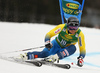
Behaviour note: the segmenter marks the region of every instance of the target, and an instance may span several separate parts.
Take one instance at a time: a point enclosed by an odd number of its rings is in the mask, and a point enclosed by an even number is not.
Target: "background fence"
[[[59,4],[59,0],[0,0],[0,21],[9,22],[20,22],[35,23],[44,23],[53,25],[53,24],[57,25],[61,23],[60,11]],[[86,0],[85,3],[83,12],[82,17],[82,19],[81,26],[92,27],[100,28],[100,0]],[[81,4],[81,0],[76,0],[79,1]]]

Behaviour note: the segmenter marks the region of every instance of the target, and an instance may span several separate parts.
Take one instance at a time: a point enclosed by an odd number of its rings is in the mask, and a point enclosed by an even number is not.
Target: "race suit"
[[[47,57],[51,55],[57,54],[59,57],[59,59],[62,59],[71,55],[75,53],[76,49],[75,44],[78,42],[79,47],[80,51],[80,55],[78,55],[84,58],[86,53],[85,44],[84,33],[83,35],[82,31],[78,28],[75,34],[72,34],[68,32],[68,29],[67,24],[61,24],[57,26],[46,34],[45,38],[45,42],[49,40],[54,36],[57,35],[57,37],[53,40],[50,42],[54,45],[53,46],[50,50],[50,51],[46,48],[42,49],[44,50],[40,52],[35,51],[37,52],[29,52],[28,55],[30,60],[32,57],[30,55],[34,54],[34,58],[43,58]]]

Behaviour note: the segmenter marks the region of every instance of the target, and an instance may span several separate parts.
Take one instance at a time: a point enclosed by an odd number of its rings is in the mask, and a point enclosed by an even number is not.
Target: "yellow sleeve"
[[[84,35],[82,32],[82,30],[79,35],[78,41],[80,52],[80,56],[82,56],[84,58],[86,54],[85,44],[85,40]]]
[[[45,37],[45,41],[50,40],[50,38],[60,33],[63,28],[64,28],[65,24],[61,24],[57,26],[48,32]]]

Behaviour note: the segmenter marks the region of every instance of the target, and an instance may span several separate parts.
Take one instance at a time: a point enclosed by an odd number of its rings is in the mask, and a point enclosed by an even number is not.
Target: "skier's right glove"
[[[53,46],[51,42],[49,40],[45,42],[45,47],[48,48],[49,51],[52,47]]]

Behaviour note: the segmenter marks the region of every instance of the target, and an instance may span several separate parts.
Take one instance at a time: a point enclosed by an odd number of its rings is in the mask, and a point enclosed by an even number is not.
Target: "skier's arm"
[[[78,41],[80,52],[80,56],[78,57],[83,57],[84,58],[86,53],[85,44],[84,33],[83,35],[82,30],[79,35]]]
[[[45,38],[45,42],[48,41],[50,41],[50,38],[60,33],[63,28],[65,25],[66,24],[61,24],[57,26],[46,34]]]

